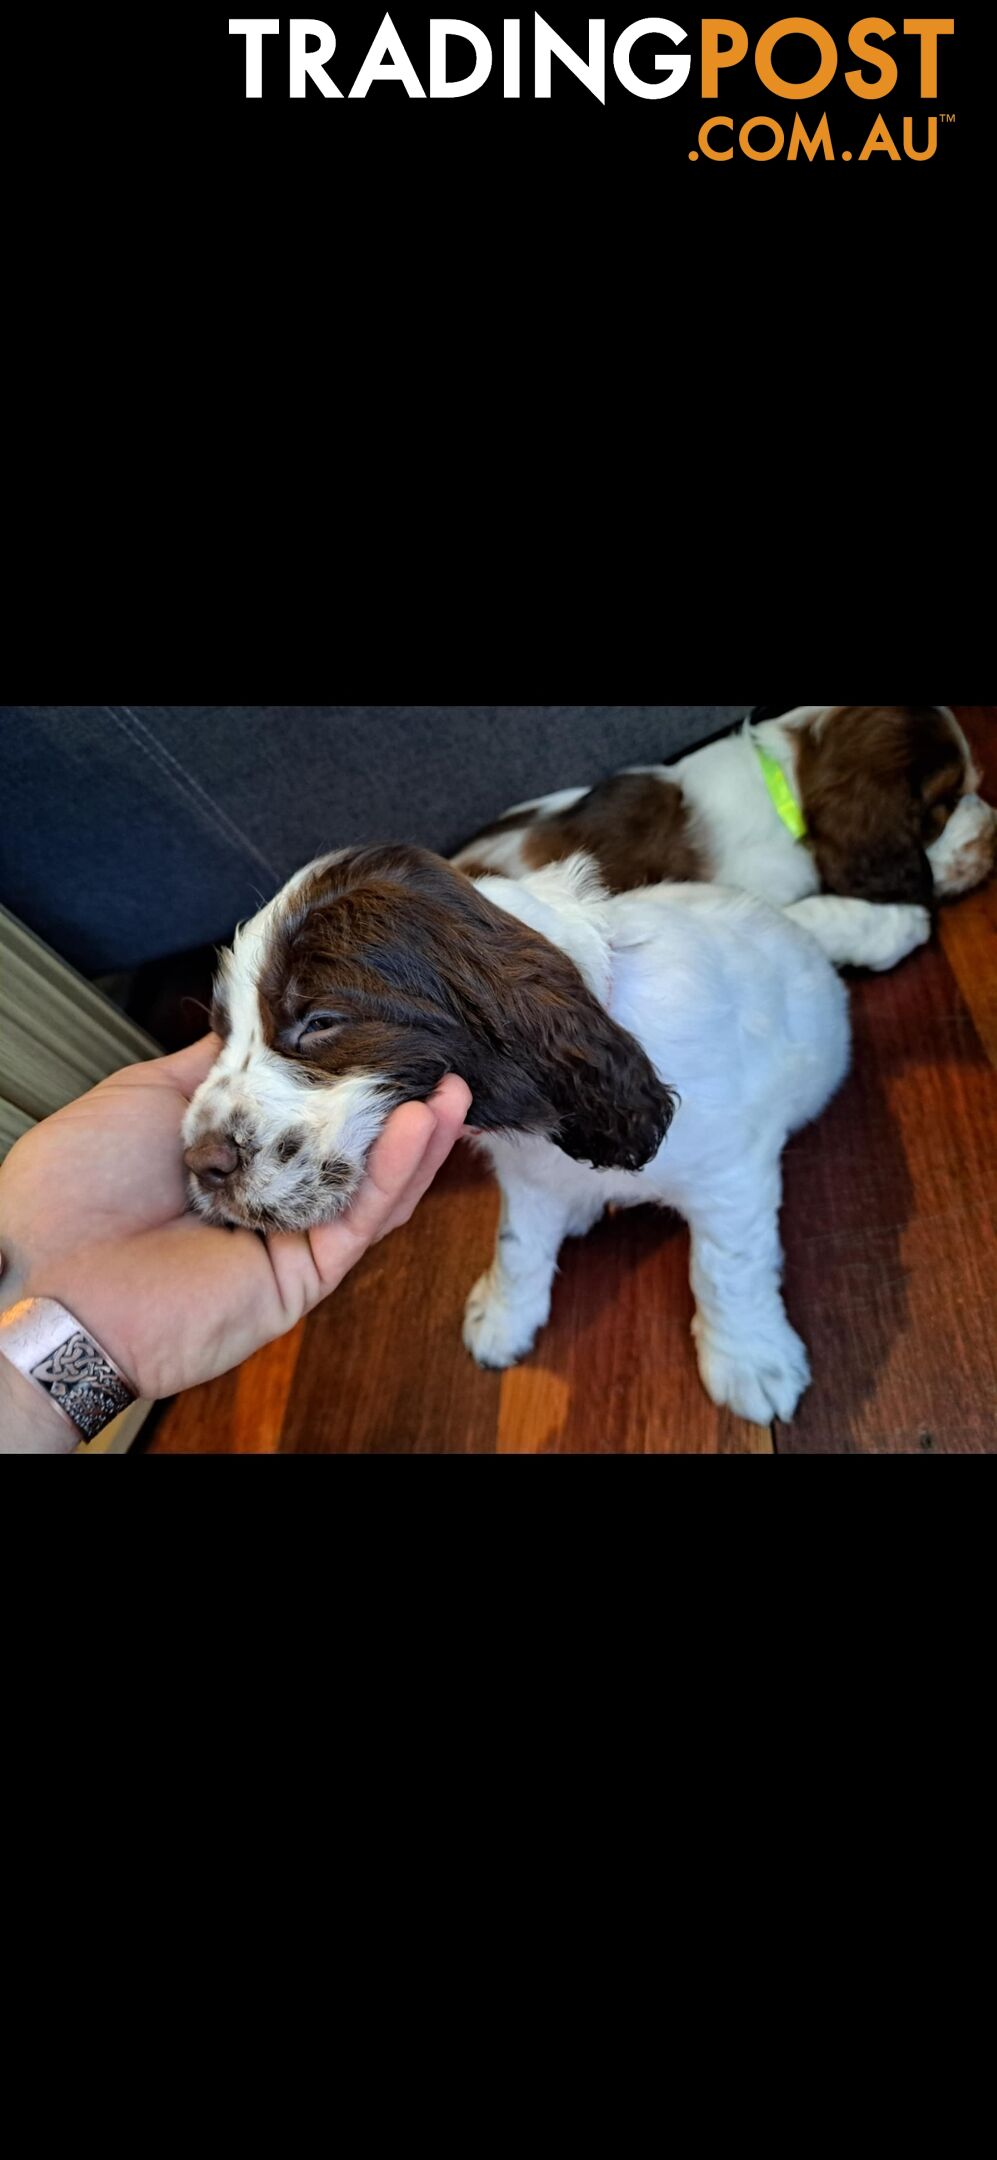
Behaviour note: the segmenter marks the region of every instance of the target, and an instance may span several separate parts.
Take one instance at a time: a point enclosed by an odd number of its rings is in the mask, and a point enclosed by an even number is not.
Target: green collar
[[[768,792],[779,817],[795,839],[801,841],[807,834],[807,822],[781,767],[776,760],[755,741],[754,745]]]

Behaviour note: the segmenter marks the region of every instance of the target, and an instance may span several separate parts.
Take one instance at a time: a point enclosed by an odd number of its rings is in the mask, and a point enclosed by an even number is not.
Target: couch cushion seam
[[[280,885],[282,875],[248,836],[208,794],[130,708],[105,706],[104,710],[129,740],[133,741],[173,786],[186,793],[196,808],[227,838],[264,870],[276,887]]]

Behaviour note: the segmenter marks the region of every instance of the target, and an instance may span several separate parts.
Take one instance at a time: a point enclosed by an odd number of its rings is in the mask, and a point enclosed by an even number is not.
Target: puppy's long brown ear
[[[924,800],[914,747],[914,729],[920,724],[921,708],[840,708],[817,730],[803,730],[799,746],[799,784],[808,827],[808,841],[826,891],[872,901],[934,905],[934,880],[923,843]]]
[[[846,818],[831,820],[823,832],[811,828],[811,845],[824,888],[829,892],[881,903],[909,903],[932,907],[934,900],[934,883],[930,863],[917,835],[915,817],[902,818],[897,800],[881,788],[863,791],[864,800],[851,806]]]
[[[478,947],[480,958],[489,958],[464,1006],[465,1026],[473,1011],[474,1052],[465,1073],[474,1091],[470,1122],[484,1128],[544,1132],[569,1155],[599,1168],[638,1170],[653,1158],[665,1137],[678,1101],[674,1091],[661,1080],[637,1040],[613,1021],[586,986],[573,961],[543,937],[497,909],[495,944]]]
[[[659,1079],[640,1044],[607,1015],[578,977],[578,988],[553,1031],[541,1018],[531,1045],[527,1023],[526,1043],[536,1075],[559,1120],[551,1136],[568,1155],[598,1167],[637,1171],[654,1158],[666,1135],[676,1106],[676,1093]]]

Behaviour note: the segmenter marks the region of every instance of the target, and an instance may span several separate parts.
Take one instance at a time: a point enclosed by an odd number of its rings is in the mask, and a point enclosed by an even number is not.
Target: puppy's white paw
[[[868,952],[863,954],[864,964],[874,971],[885,971],[891,969],[930,939],[932,926],[930,911],[925,907],[908,904],[886,904],[875,909],[877,919],[874,936],[870,938]]]
[[[700,1372],[705,1389],[715,1403],[756,1424],[767,1425],[774,1419],[790,1420],[811,1378],[806,1348],[787,1321],[766,1329],[763,1339],[751,1344],[738,1344],[716,1338],[698,1313],[692,1323]]]
[[[495,1288],[491,1271],[486,1271],[471,1290],[466,1304],[463,1328],[464,1345],[479,1364],[485,1368],[504,1369],[515,1364],[530,1351],[538,1329],[547,1314],[535,1315],[516,1308]]]
[[[927,852],[939,898],[951,899],[971,890],[988,878],[997,862],[997,811],[977,796],[967,796],[959,803],[940,838]]]

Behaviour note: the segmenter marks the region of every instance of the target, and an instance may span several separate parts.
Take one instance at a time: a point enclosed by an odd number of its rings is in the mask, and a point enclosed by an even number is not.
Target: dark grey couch
[[[0,707],[0,901],[87,974],[137,967],[159,956],[222,939],[302,862],[324,849],[377,838],[408,838],[447,854],[512,802],[553,788],[592,781],[626,763],[667,759],[732,724],[751,708],[699,707],[76,707]]]

